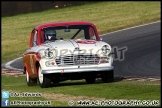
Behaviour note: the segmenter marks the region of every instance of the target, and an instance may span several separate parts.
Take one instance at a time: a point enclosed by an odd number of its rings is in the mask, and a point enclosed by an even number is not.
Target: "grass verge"
[[[86,84],[85,80],[78,80],[70,81],[70,80],[62,82],[59,83],[54,85],[54,84],[49,88],[40,88],[39,85],[28,87],[25,80],[25,76],[20,76],[16,77],[4,75],[2,75],[2,90],[5,91],[9,91],[12,93],[16,92],[22,94],[23,92],[36,93],[38,92],[41,93],[41,97],[12,97],[11,96],[10,101],[16,100],[27,101],[36,101],[40,100],[43,101],[47,100],[51,101],[51,106],[69,106],[68,102],[72,100],[75,102],[82,100],[88,100],[92,101],[99,100],[99,101],[106,100],[138,100],[142,101],[144,100],[151,101],[155,100],[159,101],[159,106],[160,104],[160,81],[130,81],[124,80],[116,81],[112,83],[103,83],[102,81],[98,81],[97,80],[95,84]]]

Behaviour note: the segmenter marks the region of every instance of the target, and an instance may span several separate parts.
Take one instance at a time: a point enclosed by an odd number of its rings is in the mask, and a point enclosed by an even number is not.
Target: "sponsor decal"
[[[82,44],[95,44],[96,42],[92,40],[88,40],[82,41],[84,40],[81,40],[77,41],[77,43]]]

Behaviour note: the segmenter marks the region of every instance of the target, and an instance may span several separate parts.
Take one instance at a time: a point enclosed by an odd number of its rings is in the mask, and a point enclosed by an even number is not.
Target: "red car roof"
[[[36,29],[48,26],[57,26],[70,25],[85,25],[83,24],[88,25],[96,26],[94,24],[90,22],[80,21],[70,21],[66,22],[53,22],[49,23],[41,24],[35,27],[35,29]]]

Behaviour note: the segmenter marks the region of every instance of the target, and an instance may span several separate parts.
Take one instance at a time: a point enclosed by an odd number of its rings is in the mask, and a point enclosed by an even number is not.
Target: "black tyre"
[[[95,83],[95,81],[96,77],[93,75],[89,75],[91,76],[86,77],[86,82],[87,84],[91,84]]]
[[[47,88],[51,86],[51,78],[50,74],[43,74],[41,73],[42,71],[41,67],[39,65],[38,70],[38,81],[41,88]]]
[[[32,86],[37,85],[37,79],[32,79],[30,78],[27,70],[26,71],[26,81],[28,86]]]
[[[113,82],[114,80],[114,71],[113,70],[109,71],[103,72],[102,77],[103,82],[106,83]]]

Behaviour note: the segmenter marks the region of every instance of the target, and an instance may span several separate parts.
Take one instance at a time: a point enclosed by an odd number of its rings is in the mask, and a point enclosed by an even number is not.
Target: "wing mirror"
[[[103,41],[103,39],[104,38],[100,37],[100,40]]]

